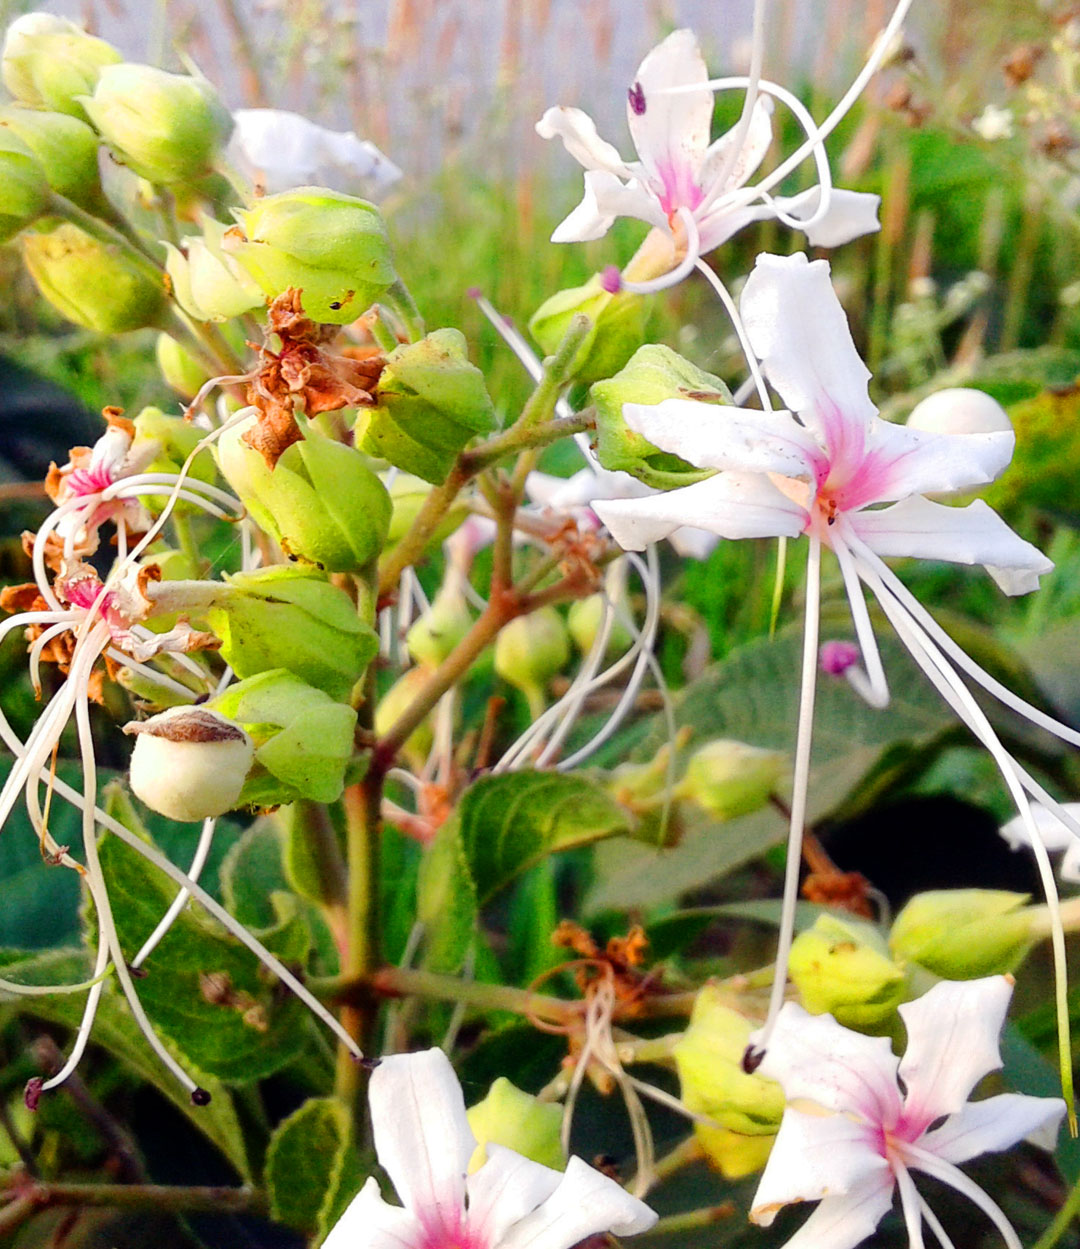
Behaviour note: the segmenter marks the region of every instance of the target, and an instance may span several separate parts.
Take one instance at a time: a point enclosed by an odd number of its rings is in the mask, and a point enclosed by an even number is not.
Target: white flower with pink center
[[[377,1159],[393,1183],[402,1206],[385,1203],[376,1180],[370,1178],[324,1242],[324,1249],[567,1249],[595,1233],[610,1232],[621,1237],[645,1231],[657,1221],[655,1213],[612,1180],[576,1157],[562,1174],[503,1147],[487,1144],[487,1161],[471,1175],[466,1172],[477,1145],[467,1120],[463,1095],[448,1058],[439,1049],[384,1058],[372,1075],[369,1098]]]
[[[969,1103],[969,1096],[982,1077],[1002,1066],[997,1042],[1012,993],[1012,979],[999,976],[975,981],[939,983],[921,998],[899,1008],[908,1035],[904,1057],[896,1059],[888,1039],[867,1037],[843,1028],[830,1015],[812,1016],[791,1002],[780,1014],[760,1071],[782,1085],[788,1105],[751,1209],[751,1220],[768,1226],[782,1207],[794,1202],[818,1201],[818,1207],[784,1249],[852,1249],[872,1234],[898,1191],[912,1249],[922,1249],[924,1220],[945,1249],[953,1245],[911,1178],[917,1170],[957,1190],[980,1208],[998,1228],[1010,1249],[1020,1249],[1020,1240],[995,1202],[956,1166],[980,1154],[1005,1150],[1024,1139],[1051,1149],[1066,1106],[1061,1100],[1006,1093]]]

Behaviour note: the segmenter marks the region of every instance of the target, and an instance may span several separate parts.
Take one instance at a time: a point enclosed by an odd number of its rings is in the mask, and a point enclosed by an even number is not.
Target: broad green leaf
[[[170,1049],[196,1082],[212,1095],[208,1106],[194,1107],[189,1096],[151,1050],[114,983],[108,984],[101,998],[92,1033],[93,1043],[103,1048],[168,1098],[223,1154],[246,1183],[252,1179],[240,1124],[230,1091],[215,1077],[199,1070],[189,1057],[170,1044]],[[75,983],[91,976],[91,958],[82,950],[61,950],[38,954],[26,951],[0,950],[0,964],[5,978],[29,984]],[[83,993],[16,998],[19,1013],[74,1029],[80,1023],[85,1000]],[[135,982],[141,990],[146,981]]]
[[[361,1167],[353,1142],[350,1116],[341,1102],[332,1098],[312,1098],[277,1126],[270,1141],[266,1159],[264,1182],[269,1197],[271,1217],[309,1236],[325,1237],[345,1204],[358,1190]]]
[[[877,711],[862,701],[844,681],[819,675],[810,782],[810,822],[815,822],[836,808],[888,747],[904,741],[925,746],[953,722],[946,708],[898,642],[885,635],[878,639],[893,698],[887,710]],[[675,704],[676,727],[691,726],[690,750],[712,738],[730,738],[792,753],[798,712],[801,632],[796,629],[743,646],[680,693]],[[658,850],[620,838],[596,848],[596,882],[588,898],[587,911],[651,906],[679,897],[755,858],[786,836],[786,823],[771,807],[725,823],[698,823],[690,827],[682,842],[672,849]],[[657,716],[641,731],[634,756],[649,759],[668,737],[663,716]]]

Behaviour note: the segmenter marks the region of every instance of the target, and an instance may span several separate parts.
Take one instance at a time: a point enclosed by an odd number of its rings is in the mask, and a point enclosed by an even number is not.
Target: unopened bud
[[[626,291],[613,290],[602,274],[597,274],[583,286],[560,291],[545,301],[529,319],[529,330],[545,355],[553,355],[576,314],[583,314],[590,320],[590,328],[574,362],[573,375],[576,381],[586,385],[619,371],[640,345],[644,336],[647,302],[644,298]]]
[[[932,433],[958,435],[1012,432],[1012,424],[1004,408],[987,393],[973,388],[945,388],[923,399],[912,411],[907,422],[907,427]]]
[[[719,739],[702,746],[690,757],[686,771],[675,792],[678,797],[695,803],[717,820],[729,820],[759,809],[768,802],[786,767],[787,759],[781,752],[752,746],[735,740]]]
[[[609,630],[603,657],[608,658],[627,652],[634,643],[629,630],[621,619],[616,604],[609,604],[603,595],[597,594],[575,601],[570,607],[567,618],[568,630],[574,643],[583,655],[589,654],[596,643],[605,619],[605,609],[609,618]]]
[[[288,447],[271,470],[261,454],[244,441],[244,434],[257,423],[256,415],[225,431],[216,444],[221,472],[263,530],[275,538],[290,556],[335,572],[358,572],[380,553],[386,539],[391,511],[389,495],[361,452],[326,436],[315,426],[304,422],[305,436]]]
[[[0,243],[10,240],[44,213],[48,198],[48,185],[42,166],[26,144],[12,130],[0,128]]]
[[[417,663],[437,667],[461,641],[472,627],[473,619],[461,588],[451,579],[438,592],[429,609],[412,624],[405,638],[410,654]]]
[[[13,105],[0,108],[0,126],[16,135],[37,159],[49,187],[83,208],[94,211],[104,207],[98,164],[98,137],[86,123],[68,114]]]
[[[163,333],[158,336],[155,352],[158,367],[166,383],[183,399],[191,401],[209,378],[209,373],[183,346],[169,335]]]
[[[86,116],[77,98],[92,93],[103,67],[121,62],[121,54],[105,41],[91,36],[73,22],[44,12],[33,12],[15,20],[6,31],[2,54],[2,76],[5,85],[19,103],[54,110],[81,118]]]
[[[534,714],[538,714],[544,707],[543,691],[547,681],[564,667],[570,656],[567,628],[560,613],[552,606],[544,606],[538,610],[510,621],[499,633],[495,646],[494,666],[497,674],[525,695]]]
[[[401,345],[389,354],[376,390],[377,407],[360,411],[357,428],[358,441],[365,451],[433,484],[444,482],[458,454],[473,437],[493,431],[496,417],[481,371],[468,361],[465,337],[456,329],[441,329],[416,343]]]
[[[222,815],[236,806],[253,759],[254,747],[251,738],[236,723],[205,707],[184,706],[172,708],[148,719],[125,724],[123,732],[137,735],[130,765],[131,790],[151,809],[176,821],[189,822]]]
[[[75,225],[65,222],[47,233],[27,232],[22,238],[23,255],[27,268],[44,298],[69,320],[82,327],[102,333],[118,333],[158,324],[164,311],[165,290],[117,249],[98,241]]]
[[[284,565],[276,565],[260,570],[227,575],[217,602],[207,612],[208,625],[222,641],[221,654],[239,677],[246,678],[271,669],[285,669],[338,702],[345,702],[379,646],[374,630],[359,618],[354,604],[345,591],[333,585],[315,571]]]
[[[92,95],[80,99],[94,127],[101,133],[119,159],[141,177],[158,184],[187,183],[210,172],[233,127],[231,116],[208,81],[199,77],[175,74],[147,65],[124,63],[103,68]]]
[[[830,1013],[844,1026],[856,1029],[877,1029],[888,1023],[905,996],[907,983],[904,971],[889,959],[884,939],[871,925],[826,914],[818,917],[813,927],[799,934],[792,945],[788,970],[805,1009],[812,1014]]]
[[[604,468],[628,472],[650,486],[665,489],[687,485],[707,477],[710,473],[654,446],[628,426],[623,415],[623,406],[628,403],[651,406],[669,399],[687,398],[729,406],[733,401],[729,390],[720,379],[698,368],[664,345],[646,345],[639,348],[621,371],[603,381],[595,382],[590,391],[590,399],[596,410],[597,430],[597,455]]]
[[[716,1126],[695,1123],[695,1135],[709,1159],[727,1179],[737,1179],[763,1167],[783,1115],[785,1099],[778,1083],[744,1070],[742,1060],[756,1025],[729,1004],[721,987],[706,984],[697,995],[688,1028],[673,1048],[681,1089],[681,1100],[689,1111],[714,1119]]]
[[[180,248],[167,243],[166,271],[169,275],[174,296],[184,311],[197,320],[222,322],[264,305],[264,297],[258,285],[235,259],[224,250],[222,242],[227,227],[208,218],[204,223],[203,235],[184,239]]]
[[[208,704],[245,727],[255,743],[254,765],[237,803],[257,807],[271,807],[304,798],[323,803],[337,801],[344,789],[346,767],[352,755],[357,712],[284,670],[271,670],[233,684]]]
[[[542,1102],[536,1097],[519,1089],[505,1077],[499,1077],[493,1083],[487,1096],[467,1111],[468,1124],[478,1144],[468,1168],[471,1172],[479,1168],[487,1159],[487,1145],[492,1144],[500,1145],[553,1170],[564,1171],[567,1160],[560,1140],[563,1111],[560,1105]]]
[[[426,667],[414,667],[406,670],[382,697],[376,709],[374,724],[376,735],[380,737],[387,735],[401,716],[411,705],[430,678],[431,669]],[[421,769],[426,761],[434,743],[434,732],[429,716],[420,723],[403,745],[402,752],[406,758],[417,770]]]
[[[431,491],[431,485],[415,475],[403,472],[396,472],[388,480],[387,488],[392,502],[392,515],[387,540],[388,546],[395,544],[409,531]],[[431,546],[436,546],[457,529],[468,514],[468,507],[460,504],[451,507],[430,540]]]
[[[963,980],[1010,972],[1019,965],[1039,935],[1032,923],[1033,912],[1027,895],[1013,892],[975,889],[929,891],[913,897],[895,919],[889,937],[889,946],[895,958],[912,961],[945,979]]]
[[[306,187],[259,199],[251,210],[233,210],[239,224],[225,234],[223,247],[248,273],[271,300],[293,287],[301,290],[305,313],[319,323],[344,324],[355,320],[395,282],[395,273],[384,223],[376,208],[364,200],[319,188]]]

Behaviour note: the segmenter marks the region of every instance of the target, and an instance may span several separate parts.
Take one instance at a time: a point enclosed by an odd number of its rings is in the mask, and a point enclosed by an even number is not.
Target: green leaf
[[[101,997],[92,1033],[93,1043],[103,1048],[174,1103],[196,1128],[218,1147],[246,1183],[252,1178],[242,1133],[230,1091],[211,1074],[199,1070],[189,1057],[172,1045],[168,1046],[199,1086],[212,1094],[210,1104],[198,1108],[153,1052],[113,983],[108,983]],[[92,973],[90,957],[83,950],[58,950],[40,954],[24,951],[0,950],[0,964],[5,978],[30,984],[71,983],[87,979]],[[15,998],[19,1013],[74,1029],[80,1024],[85,1000],[83,993]]]
[[[893,698],[884,712],[867,706],[844,681],[819,677],[809,791],[811,824],[835,809],[874,765],[884,750],[902,741],[927,744],[953,722],[947,710],[900,644],[887,635],[878,639]],[[728,738],[793,753],[799,698],[801,630],[795,629],[745,645],[708,671],[678,696],[675,708],[676,727],[692,727],[691,748],[714,738]],[[587,900],[588,912],[647,907],[679,897],[757,857],[786,836],[786,824],[776,810],[766,809],[723,823],[692,823],[680,845],[663,851],[620,838],[596,849],[596,882]],[[648,759],[668,738],[663,716],[656,716],[642,731],[633,756]]]
[[[350,1117],[341,1102],[332,1098],[312,1098],[277,1126],[271,1139],[267,1154],[264,1181],[269,1196],[271,1217],[309,1236],[326,1236],[343,1206],[357,1191],[361,1171],[360,1160],[353,1144]]]

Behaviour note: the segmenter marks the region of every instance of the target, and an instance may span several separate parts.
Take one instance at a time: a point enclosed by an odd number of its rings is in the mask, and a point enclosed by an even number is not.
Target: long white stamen
[[[191,897],[190,890],[182,887],[164,915],[131,962],[130,966],[134,969],[140,968],[169,930]],[[193,882],[198,880],[205,865],[212,845],[216,822],[214,817],[204,819],[194,854],[187,874]]]
[[[888,705],[890,696],[887,682],[859,578],[850,552],[840,535],[833,534],[832,547],[839,564],[866,672],[853,668],[846,671],[845,676],[864,700],[874,708],[883,709]]]
[[[779,927],[777,951],[767,1017],[755,1043],[757,1049],[765,1049],[782,1006],[786,989],[788,961],[793,940],[799,885],[803,834],[806,820],[819,643],[821,542],[816,535],[810,533],[806,583],[806,600],[799,710],[798,714],[790,821],[785,870],[783,903]]]
[[[717,174],[714,186],[721,188],[726,186],[741,154],[748,134],[755,106],[758,98],[763,60],[767,0],[755,0],[753,15],[751,55],[746,93],[739,119],[731,135],[731,142],[723,163]],[[699,214],[703,206],[699,205]]]
[[[915,1145],[905,1144],[902,1151],[913,1166],[945,1184],[969,1199],[990,1218],[1002,1235],[1009,1249],[1022,1249],[1022,1243],[1002,1210],[985,1191],[955,1166],[927,1150]]]
[[[698,261],[696,267],[711,285],[725,307],[737,336],[759,396],[763,411],[772,412],[772,406],[765,380],[759,367],[756,355],[750,343],[737,307],[726,287],[710,266],[703,261]]]
[[[900,1195],[901,1205],[909,1240],[909,1249],[925,1249],[922,1227],[921,1207],[918,1193],[906,1167],[897,1160],[893,1160],[892,1168]]]
[[[956,1249],[952,1241],[929,1205],[921,1195],[918,1196],[920,1210],[927,1224],[938,1241],[942,1249]]]

